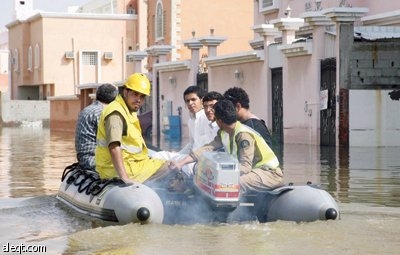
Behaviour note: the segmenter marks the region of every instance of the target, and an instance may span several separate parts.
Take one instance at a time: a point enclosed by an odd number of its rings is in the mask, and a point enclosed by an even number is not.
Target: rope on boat
[[[94,171],[86,170],[81,169],[78,163],[73,163],[65,168],[62,175],[61,181],[63,182],[68,174],[72,172],[72,173],[67,180],[67,184],[73,184],[78,187],[78,192],[80,193],[85,192],[86,196],[90,194],[94,196],[97,195],[103,191],[105,187],[112,184],[115,185],[126,185],[122,180],[118,178],[106,179],[101,179],[98,174],[98,173]]]

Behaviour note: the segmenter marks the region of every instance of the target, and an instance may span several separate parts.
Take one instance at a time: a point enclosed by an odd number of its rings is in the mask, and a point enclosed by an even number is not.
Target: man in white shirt
[[[169,160],[178,160],[184,157],[189,154],[193,151],[212,141],[215,136],[213,132],[210,132],[209,120],[208,119],[203,108],[202,102],[205,92],[201,87],[195,86],[190,86],[184,91],[183,96],[186,106],[189,111],[188,129],[189,131],[189,142],[178,152],[173,152],[163,151],[157,152],[151,155],[151,157]],[[193,175],[193,164],[189,164],[184,166],[182,170],[189,178]]]

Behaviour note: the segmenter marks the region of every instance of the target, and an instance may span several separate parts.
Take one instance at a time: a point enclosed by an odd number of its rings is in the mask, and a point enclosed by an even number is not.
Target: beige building
[[[74,95],[79,93],[77,86],[81,84],[119,81],[125,79],[126,74],[133,72],[133,63],[126,63],[126,53],[129,48],[136,47],[137,41],[135,25],[137,19],[136,15],[120,14],[99,15],[94,14],[43,13],[39,13],[23,21],[18,20],[8,24],[10,53],[12,62],[10,76],[12,90],[10,91],[11,99],[44,99],[50,96]],[[99,26],[102,32],[99,33]]]

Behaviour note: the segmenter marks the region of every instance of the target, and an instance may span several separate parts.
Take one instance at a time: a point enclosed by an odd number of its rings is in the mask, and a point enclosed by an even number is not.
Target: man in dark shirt
[[[97,88],[96,95],[96,100],[91,104],[83,109],[79,114],[76,126],[75,137],[75,146],[77,157],[78,162],[81,169],[95,171],[95,159],[96,137],[100,116],[104,106],[108,104],[114,100],[117,94],[117,89],[114,85],[110,84],[103,84]]]
[[[272,148],[272,140],[271,135],[266,125],[264,120],[261,119],[254,114],[250,110],[250,104],[249,97],[245,90],[239,87],[234,87],[229,89],[225,92],[223,96],[234,104],[236,108],[238,120],[242,123],[250,127],[259,133],[264,139],[268,145],[268,146]]]

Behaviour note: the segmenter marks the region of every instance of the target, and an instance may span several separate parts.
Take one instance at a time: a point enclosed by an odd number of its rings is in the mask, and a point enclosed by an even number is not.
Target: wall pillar
[[[220,44],[226,40],[226,38],[224,37],[218,37],[214,35],[214,29],[210,29],[210,35],[208,36],[206,36],[200,39],[199,40],[203,46],[207,46],[208,48],[208,57],[212,57],[217,56],[217,48]]]
[[[336,140],[336,145],[347,147],[349,146],[349,112],[348,91],[350,87],[350,69],[349,56],[352,50],[354,39],[354,22],[368,12],[368,8],[337,7],[324,10],[321,12],[336,23],[336,43],[335,41],[336,49],[336,67],[337,65],[336,78],[337,83],[336,92],[338,99],[336,111],[338,113],[336,120],[336,133],[338,136]]]
[[[320,144],[320,106],[321,68],[321,60],[325,58],[325,30],[326,26],[335,24],[328,18],[319,11],[315,12],[308,12],[303,15],[304,20],[312,27],[313,35],[313,43],[311,59],[312,67],[311,73],[309,74],[311,80],[310,87],[310,91],[314,92],[313,96],[307,102],[311,104],[305,106],[308,108],[312,108],[315,114],[308,114],[311,119],[309,128],[315,132],[312,136],[316,138],[312,142],[310,136],[310,142],[314,144]]]
[[[160,110],[161,109],[160,102],[159,88],[160,84],[158,84],[158,70],[153,67],[152,72],[152,77],[151,81],[152,83],[152,114],[153,123],[152,130],[153,134],[156,134],[156,145],[160,144],[161,117]],[[167,55],[172,51],[172,46],[168,45],[155,45],[146,49],[147,53],[155,58],[155,62],[154,60],[153,63],[161,63],[167,61]]]
[[[269,67],[269,50],[268,48],[270,44],[274,42],[274,37],[281,33],[271,24],[261,24],[253,27],[254,32],[258,33],[259,35],[263,37],[264,64],[262,76],[261,80],[266,81],[267,84],[265,84],[266,90],[267,101],[265,106],[267,110],[267,120],[266,118],[267,125],[270,129],[272,126],[272,86],[271,82],[272,80],[271,75],[271,71]]]
[[[142,63],[143,59],[147,57],[147,53],[143,51],[135,51],[133,52],[127,52],[127,57],[132,59],[134,62],[134,68],[133,72],[136,73],[136,72],[141,73],[143,73],[142,67]]]
[[[292,43],[295,39],[295,32],[304,24],[304,20],[301,18],[283,18],[279,19],[270,21],[278,30],[282,32],[282,43],[281,47],[291,46]],[[283,96],[290,95],[293,88],[294,84],[290,84],[289,60],[287,55],[285,55],[282,60],[282,92]],[[290,126],[290,122],[287,116],[290,116],[290,112],[292,111],[293,107],[303,107],[301,106],[294,106],[287,100],[283,100],[283,120],[282,118],[284,133],[284,141],[291,140],[285,138],[292,136],[291,131],[294,135],[297,130],[290,129],[287,131],[286,127]]]
[[[194,37],[196,32],[192,32],[193,38],[189,40],[183,42],[186,47],[191,50],[190,73],[188,80],[189,85],[197,85],[197,75],[199,67],[200,56],[199,55],[199,50],[203,47],[199,40]]]

